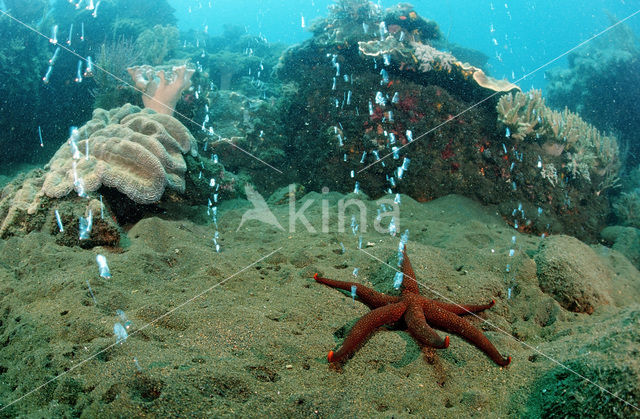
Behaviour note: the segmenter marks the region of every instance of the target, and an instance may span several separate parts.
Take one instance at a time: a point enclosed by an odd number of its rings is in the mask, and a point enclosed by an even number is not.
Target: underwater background
[[[640,106],[640,5],[632,1],[473,1],[407,2],[352,0],[0,0],[0,327],[0,417],[475,417],[640,417]]]

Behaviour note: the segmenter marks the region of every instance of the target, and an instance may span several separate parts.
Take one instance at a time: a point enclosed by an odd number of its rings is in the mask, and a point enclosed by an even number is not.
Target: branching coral
[[[499,121],[506,125],[510,130],[510,136],[516,140],[521,141],[528,137],[538,136],[547,134],[547,128],[542,126],[542,114],[548,109],[545,105],[540,90],[535,90],[524,94],[518,91],[515,95],[510,93],[501,97],[498,103],[497,108]],[[558,122],[555,118],[556,115],[545,115],[545,120],[550,118],[551,126],[558,127]]]
[[[564,155],[567,160],[566,165],[568,171],[574,178],[579,176],[588,181],[592,180],[590,175],[595,175],[601,179],[600,190],[616,186],[617,173],[620,167],[618,144],[615,137],[604,135],[594,127],[586,122],[577,114],[566,109],[562,112],[555,111],[546,106],[540,90],[533,90],[526,93],[518,92],[514,94],[510,93],[501,97],[497,105],[498,119],[510,132],[510,137],[517,141],[533,140],[539,143],[548,154],[557,156]]]
[[[419,63],[419,71],[426,72],[433,70],[444,70],[451,72],[453,67],[456,63],[456,58],[451,54],[447,52],[437,50],[437,49],[429,45],[416,42],[412,42],[411,44],[414,49],[414,53]]]

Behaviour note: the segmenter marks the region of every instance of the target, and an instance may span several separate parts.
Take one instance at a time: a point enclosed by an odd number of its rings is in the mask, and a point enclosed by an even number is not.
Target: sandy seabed
[[[220,206],[221,253],[215,251],[212,226],[182,215],[207,211],[203,208],[175,209],[127,227],[127,244],[121,249],[97,248],[86,250],[55,245],[55,237],[39,232],[0,241],[0,416],[7,417],[386,417],[516,417],[602,415],[635,416],[639,412],[616,397],[636,406],[640,397],[638,381],[640,340],[640,274],[622,254],[599,245],[589,248],[574,240],[550,252],[577,263],[560,265],[539,258],[543,242],[559,236],[543,239],[518,233],[497,216],[495,210],[456,195],[421,204],[403,195],[398,231],[410,230],[408,251],[424,296],[441,300],[438,294],[458,303],[485,303],[495,299],[497,305],[469,321],[483,330],[500,352],[514,359],[506,369],[497,366],[474,346],[453,335],[448,350],[422,349],[401,325],[380,328],[340,369],[327,364],[326,354],[338,348],[352,324],[369,309],[346,294],[314,282],[316,271],[329,278],[360,282],[383,292],[392,292],[393,269],[379,260],[395,265],[399,238],[373,231],[376,201],[366,201],[368,230],[353,235],[348,212],[342,233],[338,227],[337,202],[343,195],[311,193],[297,203],[297,209],[313,198],[304,214],[317,232],[309,232],[300,221],[290,233],[288,203],[271,208],[285,231],[251,220],[236,231],[249,204],[245,201],[230,201]],[[593,295],[575,297],[595,304],[593,314],[569,312],[562,292],[544,293],[539,278],[549,266],[573,281],[581,279],[572,269],[603,270],[610,276]],[[132,323],[127,341],[116,345],[113,329],[120,308]],[[99,253],[106,255],[113,278],[99,278],[95,257]],[[322,199],[329,203],[329,232],[322,232]],[[509,262],[516,279],[511,298],[506,294],[511,274],[504,271]],[[509,258],[512,236],[516,236],[515,255]],[[358,235],[363,237],[363,250],[358,250]]]

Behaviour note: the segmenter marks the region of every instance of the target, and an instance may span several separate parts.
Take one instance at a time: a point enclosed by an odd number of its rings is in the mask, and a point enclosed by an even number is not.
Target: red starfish
[[[356,286],[356,297],[373,310],[360,318],[352,328],[340,349],[336,352],[330,351],[327,358],[330,363],[339,363],[349,355],[372,333],[380,326],[403,319],[411,335],[423,345],[443,350],[449,346],[449,335],[442,339],[431,327],[444,330],[460,336],[480,349],[499,366],[506,366],[511,362],[511,357],[504,358],[482,332],[460,315],[479,312],[492,307],[496,301],[483,305],[461,305],[445,303],[429,299],[420,295],[415,275],[408,257],[403,250],[402,268],[403,278],[401,296],[386,295],[360,284],[323,278],[316,273],[313,277],[316,281],[335,288],[351,291],[352,286]]]

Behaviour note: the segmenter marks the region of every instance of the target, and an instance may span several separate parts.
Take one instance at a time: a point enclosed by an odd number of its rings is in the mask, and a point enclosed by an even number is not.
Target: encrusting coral
[[[196,71],[192,69],[188,69],[185,65],[171,67],[171,74],[167,76],[164,68],[157,67],[155,68],[148,65],[142,65],[129,68],[127,70],[134,81],[136,86],[143,94],[142,98],[145,108],[153,110],[161,114],[172,115],[176,105],[180,98],[183,91],[191,86],[191,78]]]
[[[171,116],[143,111],[131,104],[109,111],[96,109],[92,120],[79,130],[75,144],[80,155],[74,158],[74,150],[73,141],[66,143],[59,149],[45,168],[50,171],[45,175],[43,191],[48,197],[57,198],[65,196],[75,189],[80,194],[95,191],[103,185],[116,189],[137,203],[146,204],[157,202],[162,196],[166,187],[184,193],[186,165],[182,155],[190,151],[196,153],[195,139],[181,123]]]

